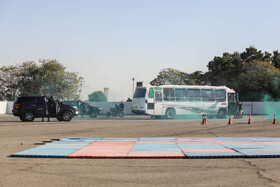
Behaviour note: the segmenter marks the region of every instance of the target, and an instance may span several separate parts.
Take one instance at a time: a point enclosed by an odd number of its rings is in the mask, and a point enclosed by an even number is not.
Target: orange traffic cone
[[[230,113],[229,115],[229,119],[228,124],[232,124],[231,115]]]
[[[249,114],[249,117],[248,124],[252,124],[251,119],[251,114]]]
[[[202,124],[201,122],[202,126],[203,125],[207,124],[206,118],[206,114],[203,114]]]
[[[276,124],[276,115],[274,113],[274,117],[273,122],[272,124]]]

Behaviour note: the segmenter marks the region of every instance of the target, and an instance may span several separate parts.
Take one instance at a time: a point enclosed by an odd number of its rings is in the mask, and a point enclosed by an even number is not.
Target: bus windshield
[[[137,88],[134,94],[133,98],[144,98],[146,94],[146,88]]]

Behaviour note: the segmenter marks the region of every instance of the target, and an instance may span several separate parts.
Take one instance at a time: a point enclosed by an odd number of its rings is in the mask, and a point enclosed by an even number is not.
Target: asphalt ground
[[[280,186],[280,158],[252,158],[248,159],[240,158],[214,159],[72,159],[50,158],[19,158],[9,157],[11,154],[35,147],[34,143],[69,137],[94,137],[117,138],[162,137],[280,137],[280,120],[277,125],[272,125],[272,120],[268,120],[265,116],[252,116],[252,120],[253,124],[247,124],[248,120],[248,115],[242,119],[232,120],[233,124],[228,126],[228,119],[217,120],[217,119],[207,120],[207,125],[201,125],[201,119],[190,119],[160,120],[150,119],[149,116],[127,116],[123,118],[108,118],[101,116],[93,120],[89,118],[76,118],[70,122],[58,122],[55,118],[48,122],[41,122],[40,118],[32,122],[20,122],[18,118],[7,115],[0,115],[0,186],[121,186],[240,186]]]

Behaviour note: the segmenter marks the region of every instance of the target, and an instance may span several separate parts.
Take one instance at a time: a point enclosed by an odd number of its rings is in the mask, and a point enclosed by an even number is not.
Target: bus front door
[[[162,91],[161,89],[159,90],[155,90],[154,106],[154,116],[162,116],[163,114],[163,102]]]
[[[146,113],[150,115],[154,115],[154,104],[155,106],[154,99],[154,89],[152,88],[150,88],[148,94],[147,100],[145,102],[147,101],[147,109]]]
[[[236,105],[235,98],[235,94],[233,93],[228,93],[228,114],[234,115],[235,113],[235,103]]]

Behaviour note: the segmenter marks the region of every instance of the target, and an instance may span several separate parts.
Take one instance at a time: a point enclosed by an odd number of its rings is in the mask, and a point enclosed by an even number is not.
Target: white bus
[[[132,102],[132,112],[140,114],[148,114],[156,118],[160,118],[164,117],[168,119],[173,119],[177,115],[185,115],[206,114],[210,118],[215,116],[218,118],[224,118],[228,114],[234,114],[235,108],[236,99],[237,97],[235,91],[227,87],[223,86],[209,86],[187,85],[163,85],[161,86],[156,86],[136,87]]]

